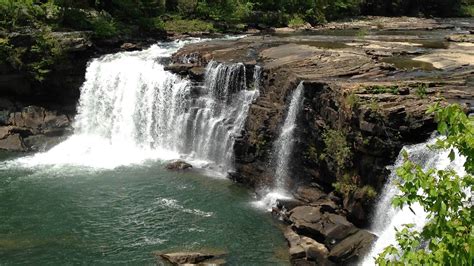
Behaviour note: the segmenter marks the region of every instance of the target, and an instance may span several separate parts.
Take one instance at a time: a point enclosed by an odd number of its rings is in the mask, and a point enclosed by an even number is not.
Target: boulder
[[[11,134],[13,135],[9,135],[5,138],[0,140],[0,149],[11,151],[18,151],[20,152],[27,151],[27,148],[24,143],[20,135],[21,134]]]
[[[194,167],[192,165],[181,160],[177,160],[169,163],[164,167],[169,170],[186,170]]]
[[[294,194],[295,198],[296,198],[304,202],[309,203],[315,202],[320,199],[327,196],[327,194],[323,191],[317,187],[311,186],[299,186],[293,194]]]
[[[365,230],[358,230],[356,233],[349,236],[333,247],[332,248],[329,254],[329,258],[333,261],[339,263],[345,264],[356,261],[361,258],[370,251],[371,246],[375,241],[377,237],[373,234]]]
[[[175,253],[170,253],[160,254],[159,256],[164,259],[175,265],[192,264],[198,264],[214,258],[215,256],[211,254],[205,254],[197,252],[177,252]]]
[[[302,263],[304,264],[310,261],[314,261],[317,262],[317,265],[329,265],[331,264],[328,260],[329,251],[324,245],[311,238],[299,235],[288,226],[284,233],[289,245],[290,258],[293,265],[299,265]]]
[[[304,205],[304,203],[298,200],[294,199],[277,199],[277,207],[280,209],[285,209],[286,211],[290,211],[296,207]]]
[[[308,236],[322,242],[327,246],[330,247],[336,244],[348,236],[356,232],[358,229],[343,216],[327,212],[322,212],[320,207],[304,206],[294,208],[291,212],[290,221],[294,223],[294,227],[298,233]]]

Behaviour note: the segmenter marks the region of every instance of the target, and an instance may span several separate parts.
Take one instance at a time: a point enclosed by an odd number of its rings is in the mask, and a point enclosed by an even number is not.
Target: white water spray
[[[371,231],[379,237],[369,253],[363,260],[362,265],[375,265],[375,258],[382,252],[384,248],[392,244],[396,244],[395,236],[396,232],[395,228],[401,229],[404,224],[414,224],[416,230],[421,230],[427,221],[426,216],[427,214],[419,204],[415,204],[411,206],[412,212],[407,206],[401,209],[392,207],[392,200],[400,192],[396,185],[398,178],[396,174],[396,169],[402,166],[404,159],[401,152],[391,170],[390,180],[385,186],[378,201],[373,218]],[[456,159],[451,162],[448,155],[449,151],[431,149],[428,147],[437,141],[434,137],[425,143],[404,147],[409,155],[409,159],[422,166],[425,171],[432,168],[441,170],[450,168],[454,170],[461,176],[466,174],[464,167],[465,158],[456,153]]]
[[[258,90],[247,89],[246,70],[244,64],[220,64],[212,61],[207,67],[204,84],[193,84],[189,81],[165,70],[163,59],[168,58],[189,41],[151,46],[148,50],[137,52],[127,52],[108,55],[92,61],[87,69],[86,80],[81,89],[81,93],[75,125],[75,134],[64,142],[47,152],[27,158],[20,159],[21,163],[31,165],[78,165],[102,168],[114,168],[118,166],[141,163],[150,159],[170,159],[183,158],[196,164],[209,165],[216,171],[224,174],[231,170],[233,165],[233,148],[235,136],[240,134],[245,122],[250,105],[258,95]]]

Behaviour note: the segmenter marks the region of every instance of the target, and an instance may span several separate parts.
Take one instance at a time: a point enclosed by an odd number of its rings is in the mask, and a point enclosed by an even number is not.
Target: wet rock
[[[210,260],[216,257],[216,255],[196,252],[177,252],[175,253],[171,253],[159,254],[160,257],[166,260],[175,265],[192,264],[198,264],[205,263]]]
[[[294,199],[278,199],[277,202],[277,207],[280,209],[284,209],[288,211],[290,211],[296,207],[304,205],[304,203],[298,200]]]
[[[187,163],[184,161],[180,160],[176,160],[176,161],[171,162],[166,165],[165,168],[169,170],[185,170],[193,168],[193,167],[191,164]]]
[[[128,43],[128,42],[123,44],[119,47],[123,50],[126,51],[133,51],[138,50],[141,48],[136,44],[132,43]]]
[[[346,263],[354,262],[361,258],[369,252],[372,245],[376,239],[375,235],[365,230],[358,230],[357,232],[349,236],[333,247],[332,246],[331,250],[329,254],[329,258],[334,262],[348,264]]]
[[[189,72],[194,66],[193,64],[172,64],[165,67],[165,70],[170,71],[177,74],[182,75],[187,75]]]
[[[327,194],[319,188],[318,187],[310,186],[299,186],[294,193],[295,198],[296,198],[304,202],[309,203],[318,201],[318,200],[327,196]]]
[[[30,136],[22,139],[25,145],[28,149],[30,151],[46,151],[57,145],[66,139],[66,138],[67,137],[62,134],[58,136],[50,136],[41,134],[39,135]]]
[[[11,151],[17,151],[22,152],[27,151],[27,148],[23,142],[23,141],[19,134],[12,134],[3,139],[0,139],[0,149]]]

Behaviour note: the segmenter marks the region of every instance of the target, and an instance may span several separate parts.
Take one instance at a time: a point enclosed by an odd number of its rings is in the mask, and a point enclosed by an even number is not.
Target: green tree
[[[450,105],[444,108],[437,104],[428,110],[434,113],[438,123],[438,131],[445,137],[437,141],[434,148],[441,149],[450,149],[449,158],[454,161],[456,154],[454,149],[467,158],[464,167],[467,173],[465,176],[460,176],[452,170],[443,170],[437,171],[433,169],[425,171],[419,166],[407,159],[402,167],[397,170],[397,175],[403,180],[399,185],[401,194],[393,199],[393,204],[397,207],[409,206],[415,203],[419,203],[427,214],[428,222],[421,231],[414,230],[412,225],[407,225],[396,233],[396,237],[399,247],[391,245],[384,250],[375,261],[380,265],[474,265],[473,250],[474,237],[472,221],[473,217],[472,194],[474,182],[474,121],[465,114],[459,105]]]

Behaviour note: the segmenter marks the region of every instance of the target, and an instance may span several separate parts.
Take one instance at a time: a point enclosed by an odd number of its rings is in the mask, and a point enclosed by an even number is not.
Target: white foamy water
[[[392,201],[394,197],[400,193],[396,185],[398,178],[396,174],[396,169],[402,166],[404,159],[401,152],[391,170],[390,179],[381,192],[372,221],[371,231],[379,237],[369,253],[360,264],[365,265],[375,265],[375,258],[382,252],[385,247],[396,243],[396,232],[395,228],[401,229],[404,224],[414,224],[416,230],[421,230],[427,222],[426,213],[418,203],[411,206],[412,212],[407,206],[401,209],[392,207]],[[449,158],[449,150],[443,151],[428,148],[437,141],[434,137],[425,143],[403,147],[408,152],[410,160],[422,166],[425,171],[432,168],[440,170],[447,169],[452,169],[456,171],[458,175],[462,176],[466,174],[464,167],[465,158],[456,154],[456,158],[452,163]]]
[[[47,152],[20,159],[16,162],[26,166],[45,165],[78,165],[99,168],[114,168],[118,166],[143,163],[148,160],[165,160],[183,158],[199,166],[208,166],[215,172],[226,173],[233,168],[233,148],[235,136],[239,135],[244,125],[250,105],[258,95],[258,90],[246,86],[258,81],[247,81],[246,68],[243,64],[220,64],[212,61],[207,67],[204,84],[193,84],[188,80],[165,70],[164,61],[187,43],[199,41],[194,40],[155,45],[144,51],[112,54],[91,61],[87,69],[86,80],[82,87],[74,128],[75,132],[73,136]]]
[[[290,158],[293,152],[294,142],[294,132],[297,125],[297,117],[302,107],[302,102],[304,86],[302,81],[295,90],[292,95],[287,114],[278,138],[276,141],[273,149],[276,155],[275,164],[274,186],[272,190],[265,195],[262,199],[255,203],[255,206],[269,210],[273,207],[275,207],[278,199],[288,199],[293,197],[287,192],[287,181],[290,175],[289,166]]]

